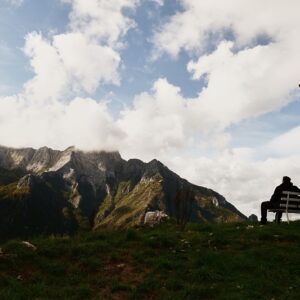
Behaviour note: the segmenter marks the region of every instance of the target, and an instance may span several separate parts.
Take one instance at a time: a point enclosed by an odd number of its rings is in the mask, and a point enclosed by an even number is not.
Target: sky
[[[246,215],[259,214],[260,202],[268,200],[284,174],[290,176],[295,184],[300,186],[300,90],[298,86],[300,82],[300,31],[299,20],[300,2],[295,0],[210,0],[10,0],[0,0],[0,145],[14,147],[37,147],[47,146],[62,150],[72,145],[83,150],[118,150],[125,159],[138,158],[148,162],[155,157],[181,176],[196,184],[213,189],[221,194]]]

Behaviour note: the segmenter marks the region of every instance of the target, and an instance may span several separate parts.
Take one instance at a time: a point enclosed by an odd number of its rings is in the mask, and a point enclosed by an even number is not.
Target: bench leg
[[[286,210],[286,214],[288,225],[290,223],[289,219],[288,210]]]
[[[287,197],[286,210],[286,214],[288,225],[290,223],[289,221],[288,210],[289,202],[289,198],[290,196],[288,192]]]

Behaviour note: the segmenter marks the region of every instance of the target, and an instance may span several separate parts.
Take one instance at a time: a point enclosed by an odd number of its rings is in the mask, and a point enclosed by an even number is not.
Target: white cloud
[[[107,46],[103,46],[88,40],[82,33],[70,33],[68,34],[62,34],[54,37],[53,45],[59,54],[60,59],[66,70],[72,82],[80,88],[89,93],[92,94],[101,83],[111,83],[118,84],[119,82],[118,68],[121,60],[120,55],[113,49]]]
[[[298,12],[300,8],[300,3],[296,0],[290,0],[288,4],[284,1],[280,0],[273,1],[269,0],[264,1],[256,0],[243,0],[239,1],[231,0],[224,1],[220,0],[203,1],[193,0],[180,0],[183,11],[172,16],[169,21],[158,30],[154,38],[155,45],[158,51],[164,51],[176,57],[180,50],[193,51],[206,51],[207,43],[211,43],[214,34],[216,43],[226,38],[226,32],[232,31],[239,46],[251,43],[256,40],[259,35],[266,35],[278,42],[284,41],[291,38],[296,38],[298,29]]]
[[[218,151],[228,147],[230,140],[230,135],[220,130],[217,125],[220,122],[210,114],[204,109],[203,102],[201,97],[187,99],[183,97],[179,88],[169,83],[164,77],[155,81],[151,93],[143,93],[135,97],[133,107],[121,111],[121,117],[118,121],[119,126],[127,133],[127,139],[125,139],[124,152],[125,156],[136,155],[144,159],[151,159],[153,156],[158,157],[166,153],[170,153],[195,147],[200,151],[204,153],[210,152],[213,148]]]
[[[34,75],[32,79],[25,83],[23,92],[18,95],[0,98],[0,138],[1,144],[16,146],[31,146],[38,147],[46,145],[61,149],[72,144],[84,149],[91,148],[116,149],[117,141],[123,136],[123,132],[115,124],[107,109],[105,102],[98,102],[92,99],[76,97],[68,103],[65,98],[70,98],[81,92],[92,94],[102,84],[110,83],[119,84],[120,80],[118,70],[121,62],[121,58],[117,48],[122,44],[122,39],[130,28],[134,26],[134,22],[124,13],[124,9],[134,9],[139,2],[132,0],[119,0],[112,2],[108,0],[93,0],[89,1],[67,0],[71,7],[69,30],[64,33],[55,35],[47,39],[40,33],[34,32],[28,34],[25,38],[24,53],[28,56]]]
[[[219,45],[216,51],[209,55],[202,56],[196,61],[191,61],[188,66],[188,70],[192,73],[194,79],[198,79],[205,75],[207,76],[207,86],[200,95],[202,103],[202,111],[206,113],[211,120],[218,120],[221,127],[226,127],[232,123],[236,123],[244,119],[255,117],[268,112],[276,110],[282,107],[292,100],[291,93],[297,86],[297,81],[300,76],[300,64],[295,49],[286,45],[278,44],[273,44],[244,49],[235,54],[232,50],[233,42],[224,42]]]
[[[71,5],[70,21],[68,32],[54,35],[49,38],[43,37],[41,33],[33,32],[26,35],[25,40],[24,53],[28,57],[34,74],[33,78],[24,84],[24,91],[18,95],[0,98],[0,142],[5,145],[19,147],[29,146],[38,147],[45,145],[61,149],[73,145],[83,149],[97,149],[116,150],[119,141],[124,137],[124,133],[115,123],[108,111],[105,101],[97,101],[93,99],[84,97],[76,97],[77,93],[85,92],[92,95],[100,85],[109,83],[118,84],[120,80],[118,70],[121,63],[121,58],[118,50],[126,33],[135,23],[124,13],[124,9],[134,9],[138,2],[134,0],[118,0],[113,3],[108,0],[93,0],[89,1],[67,0]],[[66,98],[74,99],[67,102]]]
[[[97,0],[86,1],[76,0],[66,0],[71,6],[69,29],[66,33],[55,35],[49,39],[45,39],[40,33],[32,32],[25,37],[25,43],[24,52],[30,59],[31,65],[35,74],[34,78],[25,84],[25,90],[29,97],[43,101],[47,98],[56,99],[62,99],[67,93],[72,95],[82,91],[90,94],[94,93],[99,85],[108,83],[119,84],[120,80],[118,70],[121,63],[121,59],[117,49],[122,43],[122,39],[128,30],[134,26],[134,22],[122,12],[125,8],[134,9],[138,2],[134,0],[120,0],[112,2],[108,0],[103,1]]]
[[[134,9],[138,2],[134,0],[120,0],[112,2],[108,0],[74,1],[68,1],[71,5],[70,21],[68,31],[64,33],[53,35],[49,38],[43,37],[41,33],[33,32],[26,35],[25,40],[24,53],[28,57],[34,74],[33,78],[24,84],[24,91],[18,95],[0,98],[0,138],[1,144],[19,147],[29,146],[38,147],[46,145],[61,149],[67,147],[71,144],[83,149],[98,149],[115,150],[119,140],[124,136],[123,131],[117,127],[107,109],[105,101],[97,101],[90,98],[76,97],[77,93],[85,92],[92,95],[100,85],[109,83],[118,84],[120,80],[118,70],[121,63],[121,58],[118,49],[126,33],[135,23],[124,13],[124,9]],[[74,99],[67,102],[65,98]]]
[[[202,91],[197,106],[201,106],[201,112],[208,116],[208,122],[218,122],[221,129],[247,118],[254,117],[281,108],[292,100],[291,93],[297,88],[300,75],[300,62],[297,56],[300,50],[298,18],[296,11],[300,11],[300,3],[294,0],[290,1],[288,6],[284,1],[261,1],[257,0],[228,1],[214,0],[210,1],[180,0],[184,10],[174,15],[154,36],[154,42],[158,53],[166,52],[172,56],[177,56],[181,49],[194,56],[198,55],[198,59],[189,61],[188,71],[192,73],[192,77],[195,81],[206,75],[207,83],[207,88]],[[265,45],[256,45],[257,39],[265,35],[272,41]],[[226,34],[229,30],[233,32],[234,40],[230,42],[226,40]],[[217,47],[212,53],[205,54],[210,43]],[[214,41],[213,35],[217,36]]]
[[[69,79],[56,48],[52,46],[50,42],[44,39],[40,34],[34,32],[29,34],[25,38],[25,42],[24,53],[29,57],[32,68],[35,74],[35,76],[25,84],[25,92],[28,96],[29,99],[39,101],[45,101],[49,98],[56,99],[63,96],[68,84]]]
[[[1,144],[8,145],[12,145],[16,147],[22,147],[27,146],[40,147],[47,145],[54,148],[63,149],[71,145],[76,145],[78,148],[86,150],[100,149],[109,150],[117,150],[116,146],[124,133],[114,124],[113,120],[107,110],[105,103],[97,103],[95,100],[87,98],[76,98],[67,104],[56,102],[46,104],[29,102],[20,96],[18,97],[9,97],[1,99],[0,121],[1,126],[0,135]]]
[[[268,144],[268,148],[271,153],[276,155],[279,156],[284,156],[297,155],[300,151],[300,126],[295,127],[283,134],[276,137]]]
[[[164,152],[174,148],[180,148],[186,143],[185,122],[185,118],[184,114],[185,108],[185,104],[184,100],[180,94],[179,88],[171,85],[164,79],[160,79],[154,83],[152,94],[144,93],[136,97],[133,108],[122,111],[122,117],[118,122],[120,126],[127,133],[127,137],[125,151],[129,155],[134,153],[139,156],[148,159],[159,154],[161,150]]]
[[[34,98],[41,100],[45,100],[48,96],[56,100],[65,96],[66,92],[78,92],[83,91],[87,93],[92,94],[100,84],[107,83],[119,84],[119,79],[118,68],[121,61],[120,55],[113,49],[107,46],[103,46],[87,39],[82,33],[71,33],[55,35],[52,41],[47,40],[37,33],[34,32],[27,35],[24,51],[26,55],[30,58],[31,65],[35,74],[34,78],[29,81],[25,84],[25,89],[31,99]]]
[[[72,32],[80,32],[90,39],[94,39],[106,43],[110,46],[114,47],[122,45],[120,39],[126,34],[129,29],[134,27],[135,25],[134,21],[128,17],[125,16],[124,9],[135,9],[139,2],[139,0],[116,0],[112,1],[108,0],[91,0],[87,1],[77,0],[61,0],[72,5],[72,11],[70,15],[70,27]]]

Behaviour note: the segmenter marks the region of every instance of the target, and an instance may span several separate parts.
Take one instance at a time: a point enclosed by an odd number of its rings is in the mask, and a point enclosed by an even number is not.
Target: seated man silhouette
[[[291,178],[287,176],[284,176],[282,180],[282,184],[276,187],[274,192],[269,201],[262,202],[261,207],[261,224],[267,224],[267,211],[268,209],[272,209],[279,208],[280,202],[280,200],[282,196],[282,192],[285,191],[291,191],[300,192],[299,188],[296,186],[291,182]],[[278,224],[279,223],[281,222],[282,212],[277,212],[276,215],[275,220]]]

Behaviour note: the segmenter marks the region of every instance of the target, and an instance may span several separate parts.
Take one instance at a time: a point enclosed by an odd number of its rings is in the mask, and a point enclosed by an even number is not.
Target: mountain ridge
[[[151,210],[163,210],[173,218],[186,219],[197,222],[224,222],[245,220],[247,218],[242,214],[222,196],[213,190],[192,184],[167,168],[164,164],[155,159],[147,163],[137,159],[123,160],[119,152],[96,151],[86,152],[70,147],[63,151],[55,150],[45,147],[36,150],[32,148],[23,148],[19,149],[4,147],[0,147],[0,168],[3,174],[11,174],[2,177],[6,180],[0,187],[0,228],[11,227],[17,232],[57,232],[71,231],[80,228],[89,229],[103,227],[129,227],[142,224],[145,212]],[[6,179],[10,176],[11,180]]]

